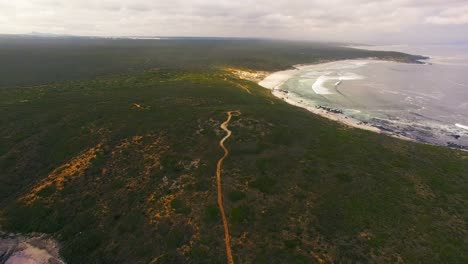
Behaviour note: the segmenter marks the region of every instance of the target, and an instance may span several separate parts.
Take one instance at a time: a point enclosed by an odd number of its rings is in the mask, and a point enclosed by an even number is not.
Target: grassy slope
[[[215,70],[160,69],[125,75],[27,88],[0,90],[0,197],[3,229],[20,232],[44,232],[53,234],[63,242],[62,253],[69,263],[146,263],[157,258],[157,263],[223,263],[225,259],[222,227],[216,205],[215,164],[222,153],[217,144],[224,134],[219,128],[227,110],[242,110],[242,115],[231,122],[232,136],[226,144],[232,150],[224,166],[225,205],[230,223],[234,257],[240,263],[312,263],[320,260],[340,262],[353,261],[386,263],[399,261],[429,263],[462,263],[467,261],[468,184],[466,177],[468,169],[468,154],[444,148],[412,143],[345,127],[286,104],[255,84],[237,79],[224,72]],[[81,159],[94,147],[96,156],[89,164],[74,169],[74,173],[65,173],[63,184],[53,183],[31,196],[32,190],[62,165]],[[239,83],[250,87],[252,95],[237,87]]]

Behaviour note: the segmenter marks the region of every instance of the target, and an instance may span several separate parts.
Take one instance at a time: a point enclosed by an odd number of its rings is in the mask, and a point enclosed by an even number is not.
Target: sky
[[[34,32],[91,36],[184,36],[207,37],[248,37],[350,42],[375,44],[420,43],[439,43],[468,42],[468,0],[381,0],[377,1],[365,0],[0,0],[0,34],[22,34]]]

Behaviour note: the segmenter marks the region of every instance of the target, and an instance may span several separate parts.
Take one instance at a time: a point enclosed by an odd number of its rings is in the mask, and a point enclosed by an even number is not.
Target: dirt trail
[[[240,116],[241,112],[238,110],[232,111],[227,112],[228,117],[225,122],[222,123],[220,127],[226,132],[226,136],[219,142],[219,146],[224,150],[224,154],[222,158],[218,160],[216,173],[217,183],[217,195],[218,205],[220,210],[224,228],[225,238],[225,242],[227,258],[228,264],[234,264],[232,253],[230,239],[228,224],[223,204],[223,198],[221,177],[222,163],[229,154],[229,150],[224,146],[224,142],[231,136],[232,132],[228,129],[228,125],[234,113]]]

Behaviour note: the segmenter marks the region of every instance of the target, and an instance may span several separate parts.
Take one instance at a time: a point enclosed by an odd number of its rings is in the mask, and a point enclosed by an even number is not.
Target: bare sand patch
[[[50,186],[54,186],[59,191],[63,189],[64,182],[70,178],[77,177],[81,176],[84,172],[91,164],[92,159],[96,158],[96,154],[101,148],[101,144],[100,144],[87,150],[81,153],[77,156],[73,158],[68,162],[64,164],[50,172],[46,178],[42,180],[27,194],[19,199],[28,204],[33,203],[38,197],[38,193],[46,188]]]
[[[241,79],[248,80],[254,82],[259,82],[261,81],[271,73],[264,71],[256,71],[247,69],[235,68],[231,67],[227,67],[223,69],[228,72]]]

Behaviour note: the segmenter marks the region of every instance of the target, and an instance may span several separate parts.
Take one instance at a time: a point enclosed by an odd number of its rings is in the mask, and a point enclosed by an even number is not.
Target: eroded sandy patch
[[[77,177],[81,176],[84,172],[91,164],[92,159],[96,158],[96,154],[101,148],[100,144],[83,152],[77,156],[73,158],[68,162],[55,169],[44,179],[39,182],[28,194],[24,196],[20,199],[27,204],[33,203],[38,197],[38,193],[46,188],[50,186],[54,186],[59,191],[63,189],[64,182],[68,179],[73,177]]]
[[[271,73],[264,71],[257,71],[245,69],[235,68],[231,67],[227,67],[223,69],[241,79],[252,81],[257,83],[261,81]]]

